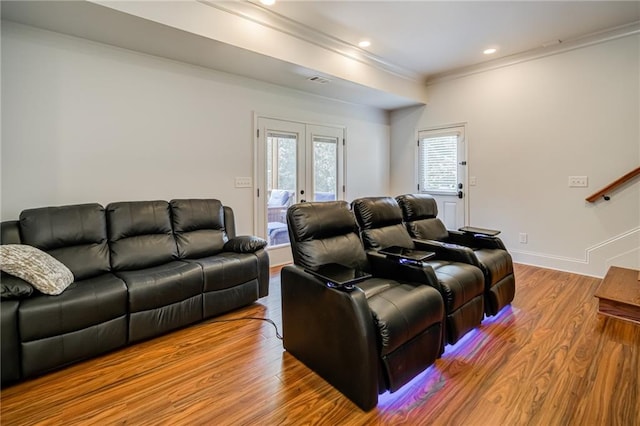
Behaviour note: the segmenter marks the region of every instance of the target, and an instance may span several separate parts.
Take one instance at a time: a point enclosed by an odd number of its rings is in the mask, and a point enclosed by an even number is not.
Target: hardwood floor
[[[640,425],[640,325],[597,315],[597,299],[593,296],[600,280],[588,277],[516,264],[516,297],[511,307],[490,318],[454,346],[449,346],[441,359],[397,393],[381,395],[378,407],[366,414],[284,350],[273,326],[265,321],[239,319],[247,316],[273,319],[281,332],[279,274],[272,275],[270,296],[250,306],[216,319],[235,320],[227,322],[209,321],[1,390],[1,425],[42,424],[172,424],[251,425],[292,424],[365,425],[378,424],[453,425]]]

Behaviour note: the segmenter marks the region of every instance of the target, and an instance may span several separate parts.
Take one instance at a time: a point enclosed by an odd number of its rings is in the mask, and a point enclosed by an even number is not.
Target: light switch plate
[[[586,176],[569,176],[568,181],[569,188],[570,187],[588,187],[588,177]]]
[[[238,188],[248,188],[252,187],[252,178],[250,177],[235,177],[235,187]]]

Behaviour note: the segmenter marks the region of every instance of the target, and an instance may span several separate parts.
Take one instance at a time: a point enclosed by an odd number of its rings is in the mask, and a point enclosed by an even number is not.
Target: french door
[[[291,254],[286,219],[287,208],[295,203],[313,201],[327,201],[344,199],[344,132],[343,128],[258,117],[256,155],[257,182],[256,225],[257,233],[267,240],[272,265],[284,263],[291,261]]]
[[[418,189],[420,193],[427,193],[434,197],[438,206],[438,216],[448,229],[458,229],[466,224],[465,220],[467,207],[465,130],[463,126],[458,126],[431,130],[420,131],[418,135],[418,147],[417,151],[418,163]]]

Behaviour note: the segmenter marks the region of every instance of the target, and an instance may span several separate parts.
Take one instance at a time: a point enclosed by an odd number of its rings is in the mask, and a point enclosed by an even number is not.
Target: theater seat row
[[[513,299],[514,290],[500,292],[498,302],[494,303],[492,280],[498,271],[511,271],[511,280],[495,276],[500,289],[516,287],[511,266],[503,269],[481,263],[476,252],[484,250],[507,250],[496,248],[503,243],[497,239],[483,238],[471,247],[464,247],[440,241],[418,239],[408,231],[414,229],[439,229],[432,223],[436,216],[435,203],[429,196],[400,196],[397,201],[390,197],[362,198],[354,201],[350,207],[345,201],[304,203],[291,206],[286,214],[294,265],[286,266],[281,273],[284,348],[329,382],[365,411],[376,406],[378,394],[397,390],[430,365],[443,353],[445,343],[454,343],[481,322],[485,312],[492,314]],[[371,276],[352,285],[337,287],[316,274],[327,264],[338,264],[356,270],[369,272]],[[423,262],[405,263],[381,254],[378,250],[389,246],[398,246],[435,252],[435,257]],[[481,246],[491,239],[495,249]],[[464,236],[472,243],[476,236]],[[491,259],[484,252],[484,259]]]

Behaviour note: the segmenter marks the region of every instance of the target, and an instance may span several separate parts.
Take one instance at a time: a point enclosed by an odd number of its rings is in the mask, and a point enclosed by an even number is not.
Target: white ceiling
[[[423,78],[448,72],[479,63],[532,50],[552,42],[572,40],[640,20],[640,1],[278,1],[271,8],[274,12],[355,45],[362,39],[368,39],[373,43],[366,50],[391,63],[418,74]],[[498,47],[498,52],[490,57],[481,53],[488,47]]]
[[[389,110],[426,102],[427,81],[529,57],[640,32],[640,1],[441,1],[279,1],[272,7],[261,6],[258,1],[180,0],[176,1],[156,0],[121,1],[103,0],[73,1],[10,1],[2,0],[2,19],[84,38],[95,41],[239,75],[331,98]],[[331,80],[329,84],[310,83],[307,79],[315,74]],[[364,38],[371,40],[372,45],[365,49],[357,48],[357,42]],[[486,47],[498,47],[498,52],[490,57],[481,53]]]

